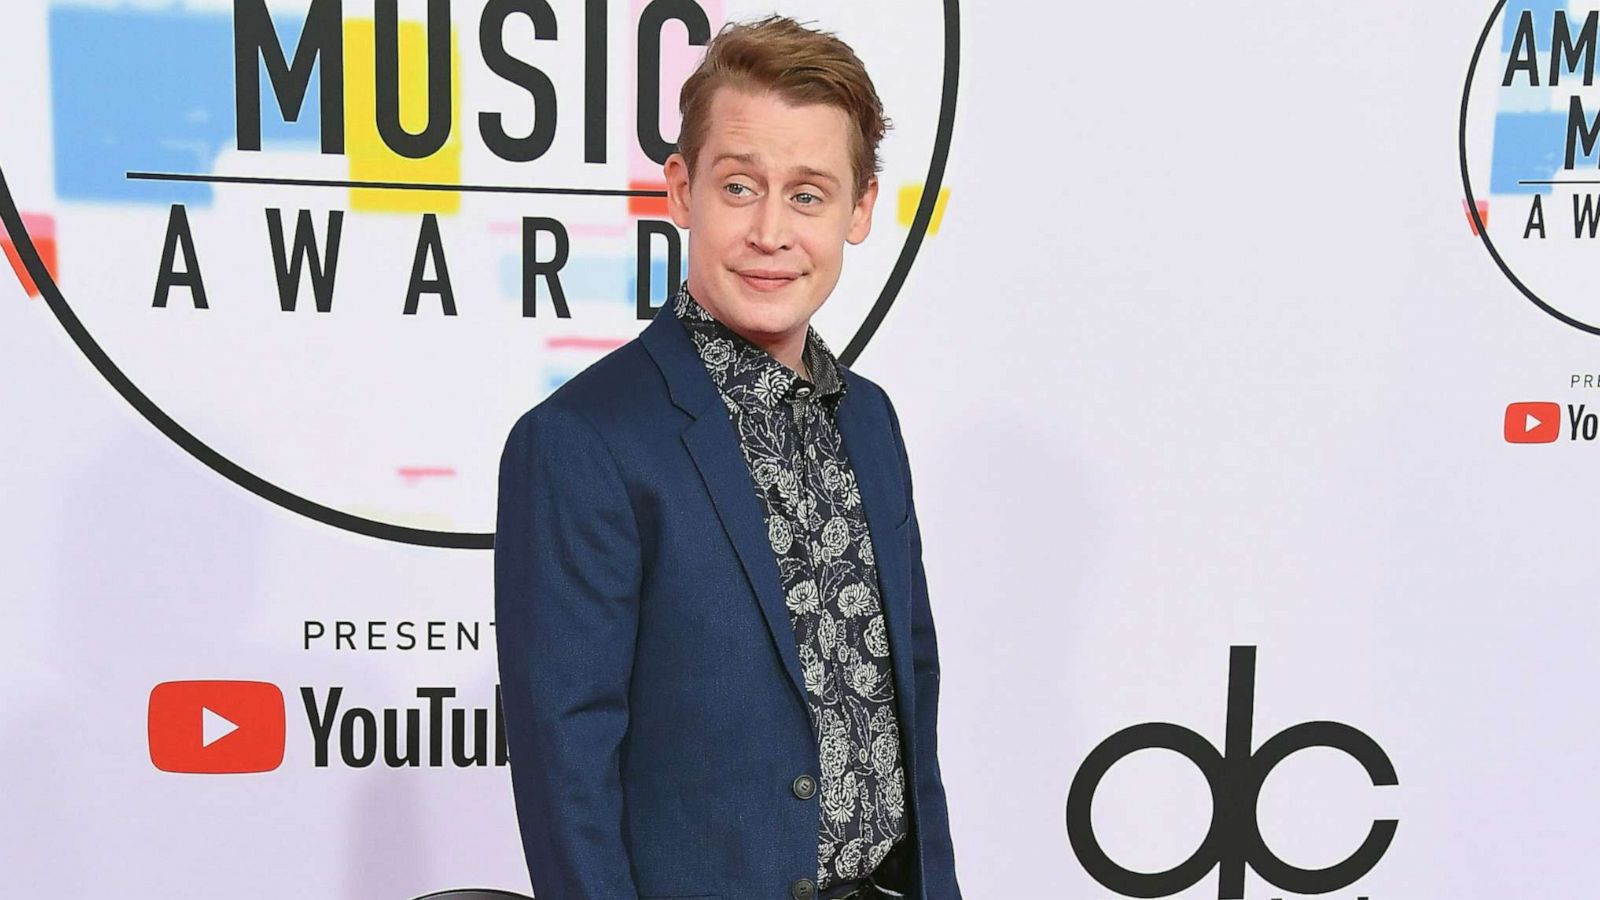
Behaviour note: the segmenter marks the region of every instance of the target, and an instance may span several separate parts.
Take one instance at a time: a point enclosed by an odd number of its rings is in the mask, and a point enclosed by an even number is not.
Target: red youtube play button
[[[1559,404],[1548,402],[1521,402],[1508,405],[1504,421],[1504,435],[1507,442],[1519,444],[1550,443],[1559,439],[1561,412]]]
[[[148,712],[148,743],[152,763],[163,771],[189,773],[240,773],[272,771],[282,764],[285,744],[285,709],[282,691],[272,683],[245,681],[175,681],[158,684],[150,693]]]

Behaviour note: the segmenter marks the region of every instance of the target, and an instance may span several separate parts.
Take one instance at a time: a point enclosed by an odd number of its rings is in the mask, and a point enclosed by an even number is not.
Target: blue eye
[[[809,197],[816,203],[806,203],[803,205],[814,205],[821,202],[821,198],[814,194],[807,192],[803,192],[795,195],[796,199],[804,197]]]
[[[725,189],[735,196],[742,196],[734,191],[734,189],[742,189],[747,191],[751,190],[746,186],[739,183],[731,183],[725,186]]]

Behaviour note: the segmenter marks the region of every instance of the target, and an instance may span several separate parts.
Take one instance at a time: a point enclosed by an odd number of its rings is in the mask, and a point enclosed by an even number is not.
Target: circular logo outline
[[[28,274],[60,324],[87,359],[125,401],[168,438],[200,462],[237,485],[286,510],[345,531],[403,544],[455,549],[494,549],[494,533],[431,530],[387,523],[334,509],[268,481],[220,454],[169,416],[127,377],[100,346],[72,310],[40,258],[24,225],[5,176],[4,166],[0,164],[0,220]],[[944,60],[940,110],[932,155],[922,195],[907,237],[886,284],[858,330],[838,356],[846,366],[854,362],[886,317],[919,253],[942,188],[953,133],[960,64],[960,0],[944,0]]]
[[[1478,234],[1492,258],[1505,277],[1528,299],[1547,314],[1572,327],[1591,334],[1600,335],[1600,326],[1592,325],[1564,313],[1542,299],[1517,277],[1496,248],[1481,217],[1472,187],[1467,154],[1468,111],[1473,82],[1482,53],[1506,4],[1506,0],[1498,0],[1479,39],[1468,68],[1462,98],[1459,125],[1459,160],[1469,215]]]

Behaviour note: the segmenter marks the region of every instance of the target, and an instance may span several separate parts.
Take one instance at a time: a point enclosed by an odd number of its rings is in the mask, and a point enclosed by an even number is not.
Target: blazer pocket
[[[898,531],[907,527],[910,522],[910,511],[908,507],[903,518],[895,525],[893,530]]]
[[[640,900],[722,900],[722,894],[682,894],[660,895],[651,894],[653,895],[641,895]]]

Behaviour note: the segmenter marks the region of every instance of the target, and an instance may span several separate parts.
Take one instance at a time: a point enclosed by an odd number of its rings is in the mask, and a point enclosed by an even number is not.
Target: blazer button
[[[790,895],[793,900],[813,900],[816,896],[816,886],[810,879],[801,879],[794,882],[791,886],[790,891]]]
[[[816,782],[812,776],[802,774],[794,779],[792,786],[793,793],[798,798],[802,800],[807,800],[814,796],[816,789]]]

